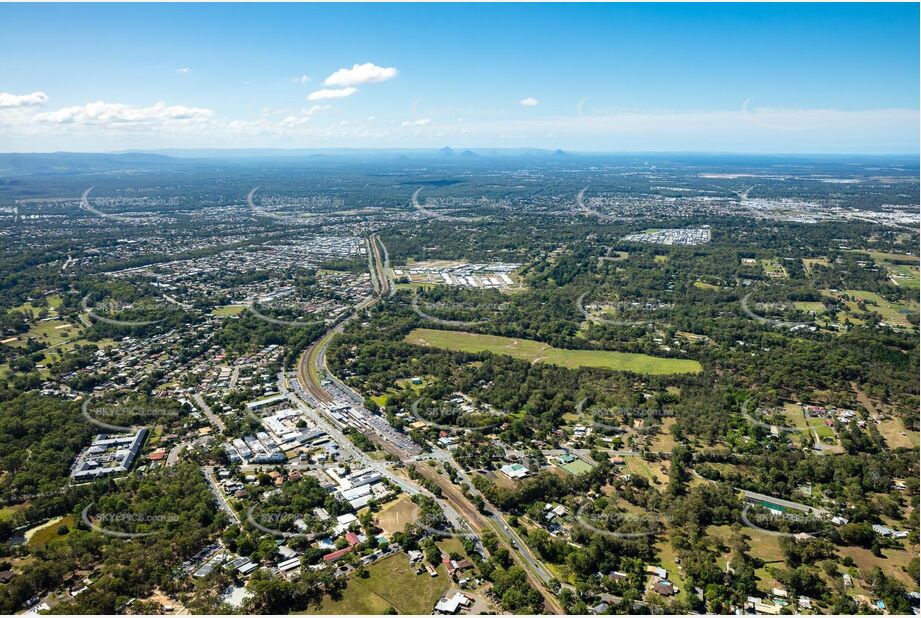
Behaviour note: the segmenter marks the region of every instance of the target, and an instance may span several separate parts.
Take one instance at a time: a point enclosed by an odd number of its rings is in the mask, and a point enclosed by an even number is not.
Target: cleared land
[[[212,310],[212,315],[219,316],[234,316],[240,314],[246,310],[246,305],[224,305],[226,306],[217,307]]]
[[[418,328],[409,333],[404,340],[408,343],[470,353],[489,352],[532,362],[545,362],[569,368],[594,367],[654,375],[699,372],[702,368],[698,361],[685,359],[659,358],[643,354],[608,351],[558,349],[537,341],[454,331]]]
[[[578,458],[573,461],[559,467],[573,475],[578,475],[592,470],[592,466]]]
[[[911,325],[907,319],[905,314],[912,309],[899,303],[891,303],[882,298],[877,293],[861,290],[846,290],[847,294],[855,298],[865,301],[868,309],[880,314],[884,320],[898,326],[909,328]]]
[[[901,420],[896,418],[881,421],[877,427],[880,433],[886,441],[887,445],[891,448],[917,448],[919,445],[919,436],[918,432],[906,428]]]
[[[391,607],[401,614],[427,615],[431,613],[438,600],[448,588],[451,582],[442,565],[437,566],[437,577],[431,577],[423,570],[422,574],[416,575],[405,554],[399,553],[380,561],[368,567],[369,577],[365,578],[353,576],[349,578],[348,586],[339,600],[325,599],[319,609],[310,609],[309,614],[383,614]]]
[[[404,495],[394,501],[384,505],[376,517],[379,526],[383,531],[385,535],[389,536],[396,532],[402,532],[407,524],[413,522],[419,517],[420,509],[408,496]]]

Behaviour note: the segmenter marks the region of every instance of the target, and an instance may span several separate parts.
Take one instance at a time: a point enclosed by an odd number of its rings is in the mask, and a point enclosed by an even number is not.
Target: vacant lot
[[[886,441],[887,445],[891,448],[915,448],[919,446],[919,435],[917,431],[906,429],[902,421],[896,418],[892,418],[881,422],[877,427],[880,433]]]
[[[811,274],[815,265],[819,265],[827,267],[830,264],[826,258],[803,258],[802,262],[805,269],[807,273]]]
[[[437,567],[438,577],[431,577],[425,571],[420,575],[416,575],[405,554],[400,553],[380,561],[368,567],[369,577],[365,578],[353,576],[349,578],[347,589],[342,594],[342,598],[334,601],[327,596],[320,609],[312,609],[307,613],[316,614],[383,614],[391,607],[401,614],[427,615],[432,613],[434,606],[450,585],[450,580],[441,564]]]
[[[592,466],[580,459],[575,459],[574,461],[561,465],[560,467],[573,475],[581,474],[592,470]]]
[[[593,367],[650,374],[695,373],[701,371],[701,365],[696,360],[660,358],[642,354],[607,351],[558,349],[536,341],[454,331],[423,329],[419,328],[409,333],[405,339],[408,343],[470,353],[487,352],[505,355],[532,362],[545,362],[569,368]]]
[[[419,517],[420,511],[419,507],[414,503],[404,494],[397,499],[383,506],[380,512],[376,516],[379,526],[388,537],[396,532],[402,532],[405,528],[406,524],[413,522]]]
[[[905,315],[911,308],[898,303],[891,303],[884,299],[874,292],[859,290],[846,290],[846,293],[850,296],[864,301],[869,310],[880,314],[885,321],[889,323],[907,328],[911,326]],[[917,310],[916,306],[912,309]]]
[[[234,305],[232,304],[214,308],[212,311],[212,315],[219,316],[234,316],[240,314],[246,310],[246,305]]]

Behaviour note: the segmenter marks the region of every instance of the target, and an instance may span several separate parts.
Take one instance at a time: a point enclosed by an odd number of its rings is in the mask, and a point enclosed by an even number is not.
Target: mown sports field
[[[537,341],[456,331],[419,328],[410,332],[403,341],[417,345],[431,346],[449,350],[473,353],[484,352],[507,355],[531,362],[545,362],[569,368],[592,367],[654,375],[700,372],[702,368],[698,361],[686,359],[660,358],[643,354],[608,351],[559,349]]]

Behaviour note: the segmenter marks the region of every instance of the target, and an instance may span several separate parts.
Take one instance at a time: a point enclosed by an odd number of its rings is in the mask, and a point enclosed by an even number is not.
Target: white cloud
[[[301,109],[301,116],[289,115],[281,122],[284,126],[296,126],[301,125],[307,122],[317,113],[331,108],[331,105],[314,105],[309,108]]]
[[[522,106],[531,107],[536,106],[540,103],[536,98],[532,97],[528,97],[523,99],[519,102]]]
[[[11,108],[41,105],[48,101],[48,96],[43,92],[37,91],[30,94],[18,95],[2,92],[0,92],[0,108]]]
[[[180,67],[182,68],[177,68],[176,71],[178,73],[185,74],[190,72],[192,68],[186,67]]]
[[[430,124],[431,119],[427,118],[423,118],[418,120],[410,121],[409,120],[401,122],[401,126],[406,127],[420,126],[424,126]]]
[[[98,101],[80,106],[67,107],[54,111],[37,114],[35,118],[39,123],[58,124],[73,124],[98,126],[137,125],[154,125],[174,121],[187,121],[206,120],[212,117],[214,112],[208,109],[182,106],[170,106],[161,102],[149,107],[133,107],[122,104]]]
[[[337,86],[344,87],[385,81],[396,77],[398,73],[397,69],[393,67],[386,68],[377,66],[372,63],[356,64],[350,69],[342,68],[327,77],[323,84],[330,86]]]
[[[305,84],[311,81],[311,76],[305,74],[298,77],[291,78],[294,83],[298,83]]]
[[[335,89],[323,89],[312,92],[308,95],[307,100],[314,101],[343,98],[350,96],[359,91],[353,87],[345,87],[347,88]]]

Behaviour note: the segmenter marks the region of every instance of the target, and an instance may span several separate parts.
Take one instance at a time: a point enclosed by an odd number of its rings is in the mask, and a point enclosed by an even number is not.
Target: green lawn
[[[884,320],[892,324],[908,328],[911,326],[904,313],[909,310],[913,310],[917,311],[917,304],[913,307],[909,307],[899,303],[891,303],[881,297],[877,293],[861,290],[846,290],[847,295],[866,301],[868,310],[875,312],[880,314]]]
[[[804,312],[818,314],[825,312],[825,307],[823,303],[818,301],[797,301],[793,303],[796,309]]]
[[[319,609],[312,609],[306,613],[315,614],[382,614],[391,607],[401,614],[412,614],[427,615],[432,613],[434,606],[450,585],[450,580],[441,564],[437,567],[438,577],[432,577],[426,572],[416,575],[405,554],[399,553],[378,562],[368,567],[369,577],[365,578],[351,576],[341,599],[335,601],[327,597]]]
[[[577,459],[569,463],[559,466],[571,474],[576,475],[591,471],[593,467],[581,459]]]
[[[212,310],[212,315],[219,316],[233,316],[241,314],[246,309],[246,305],[227,305],[225,306],[217,307]]]
[[[76,524],[73,515],[68,515],[61,518],[55,518],[29,532],[27,544],[30,549],[41,549],[62,536],[58,534],[58,530],[62,525],[72,530]]]
[[[693,283],[694,287],[701,289],[710,290],[717,290],[717,291],[721,289],[719,286],[699,280],[698,280]]]
[[[921,284],[919,281],[919,268],[906,265],[891,265],[890,263],[887,267],[891,277],[896,281],[899,286],[912,289],[917,289]]]
[[[643,354],[608,351],[558,349],[537,341],[454,331],[418,328],[409,333],[404,340],[409,343],[471,353],[486,352],[505,355],[532,362],[545,362],[569,368],[594,367],[648,374],[698,373],[703,368],[696,360],[661,358]]]
[[[23,511],[29,507],[29,503],[22,503],[20,504],[10,505],[8,506],[0,507],[0,521],[7,521],[13,518],[19,511]]]
[[[65,321],[54,319],[38,322],[32,324],[27,332],[19,335],[17,341],[7,344],[16,347],[24,347],[28,338],[32,337],[39,343],[46,347],[58,346],[80,335],[83,330],[82,326],[69,323]]]

